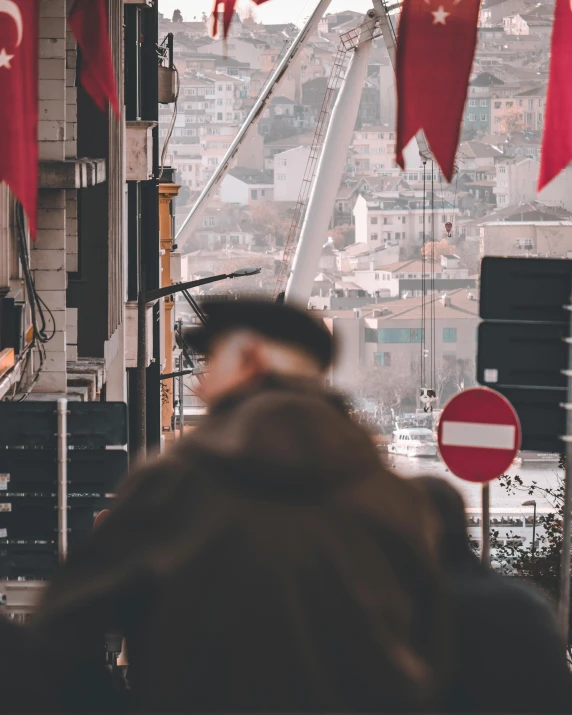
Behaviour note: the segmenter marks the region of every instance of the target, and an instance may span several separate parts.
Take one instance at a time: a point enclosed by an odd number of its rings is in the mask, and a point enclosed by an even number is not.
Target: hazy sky
[[[259,21],[267,23],[278,23],[293,22],[298,24],[309,15],[319,0],[269,0],[258,8],[248,0],[238,0],[239,6],[244,7],[250,5],[255,8]],[[171,16],[175,8],[180,9],[185,20],[193,20],[195,16],[200,17],[203,11],[208,14],[212,11],[214,0],[159,0],[159,10],[167,16]],[[365,11],[373,6],[371,0],[332,0],[328,13],[348,9],[359,11]]]

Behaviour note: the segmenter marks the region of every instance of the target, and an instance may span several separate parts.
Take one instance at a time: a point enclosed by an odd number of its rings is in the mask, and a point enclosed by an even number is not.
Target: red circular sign
[[[447,403],[441,415],[438,428],[438,444],[442,459],[453,474],[467,481],[484,483],[502,476],[514,461],[520,447],[521,435],[519,419],[510,402],[500,394],[487,388],[472,388],[458,394]]]

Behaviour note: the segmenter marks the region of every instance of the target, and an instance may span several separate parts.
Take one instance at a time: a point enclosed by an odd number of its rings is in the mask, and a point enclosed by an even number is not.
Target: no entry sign
[[[438,428],[438,443],[441,457],[453,474],[467,481],[484,483],[501,476],[510,467],[520,448],[521,432],[517,414],[508,400],[497,392],[486,388],[474,388],[465,391],[452,398],[443,409]]]

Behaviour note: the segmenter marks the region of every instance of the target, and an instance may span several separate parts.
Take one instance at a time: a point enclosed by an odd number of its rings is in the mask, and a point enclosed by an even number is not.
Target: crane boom
[[[331,3],[331,0],[319,0],[318,4],[307,20],[292,44],[272,74],[246,118],[222,160],[211,177],[190,211],[176,235],[179,242],[183,240],[186,235],[190,236],[196,229],[208,200],[218,187],[243,143],[256,131],[256,120],[264,110],[269,100],[279,85],[288,68],[292,61],[314,31]]]

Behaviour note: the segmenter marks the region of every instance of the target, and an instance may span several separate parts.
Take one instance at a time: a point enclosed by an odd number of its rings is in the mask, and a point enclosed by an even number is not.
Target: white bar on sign
[[[515,444],[515,425],[497,425],[478,423],[446,421],[443,425],[441,433],[441,443],[445,446],[473,447],[491,449],[513,449]]]

